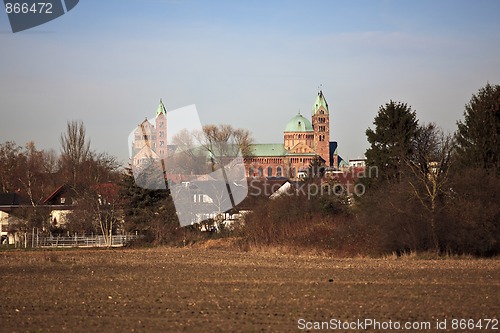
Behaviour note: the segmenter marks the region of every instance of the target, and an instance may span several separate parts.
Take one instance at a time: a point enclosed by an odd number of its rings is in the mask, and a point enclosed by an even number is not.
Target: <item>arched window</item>
[[[258,175],[259,177],[263,177],[263,169],[264,168],[260,167],[258,169]]]
[[[278,177],[282,177],[282,169],[279,165],[277,168],[276,176]]]
[[[253,176],[254,172],[253,168],[251,167],[249,167],[249,171],[248,176],[251,177]]]
[[[272,173],[273,171],[271,166],[270,165],[267,169],[267,175],[268,177],[272,177]]]

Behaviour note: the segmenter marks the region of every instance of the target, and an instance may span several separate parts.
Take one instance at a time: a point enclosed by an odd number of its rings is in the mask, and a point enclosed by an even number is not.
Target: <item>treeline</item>
[[[366,134],[370,147],[366,153],[368,173],[359,177],[357,187],[365,189],[360,196],[348,196],[338,179],[331,179],[326,184],[324,179],[309,177],[301,186],[327,187],[335,191],[314,190],[314,195],[307,191],[291,192],[276,199],[250,198],[251,210],[238,227],[214,233],[202,232],[196,226],[180,227],[169,190],[148,190],[137,186],[131,168],[120,168],[114,157],[92,150],[82,122],[69,122],[60,139],[61,152],[38,150],[32,142],[21,148],[11,141],[0,145],[0,192],[22,194],[33,208],[22,213],[26,224],[19,228],[27,231],[34,227],[50,232],[99,233],[106,235],[120,231],[142,233],[146,243],[156,244],[185,245],[215,237],[231,238],[230,244],[238,244],[243,250],[258,247],[284,247],[296,252],[307,250],[349,256],[360,254],[377,255],[390,253],[429,252],[440,254],[471,254],[481,256],[499,255],[500,249],[500,160],[499,149],[500,127],[500,86],[487,84],[476,93],[465,107],[464,120],[458,121],[455,133],[445,133],[435,124],[420,123],[414,110],[404,102],[391,101],[381,106]],[[55,227],[48,218],[49,211],[37,208],[60,185],[67,185],[75,195],[77,204],[63,228]],[[205,135],[213,140],[225,140],[239,131],[228,136],[228,127],[211,126]],[[251,141],[248,132],[244,133],[246,147]],[[318,170],[318,165],[311,165],[311,169]]]
[[[341,196],[325,192],[319,196],[293,195],[265,202],[247,217],[242,233],[246,246],[285,246],[299,248],[308,248],[343,255],[369,254],[376,255],[391,253],[430,252],[441,254],[469,254],[483,256],[497,255],[500,251],[500,156],[499,152],[500,126],[500,86],[488,84],[475,93],[465,108],[463,120],[457,123],[458,127],[454,134],[445,134],[436,124],[421,124],[414,110],[404,102],[391,101],[381,106],[373,122],[374,126],[365,132],[371,147],[366,151],[367,165],[370,177],[360,177],[357,182],[366,189],[362,196],[354,197],[354,203]]]
[[[41,232],[54,233],[68,232],[89,233],[104,233],[102,222],[107,220],[108,211],[102,212],[102,201],[112,197],[109,188],[102,188],[101,184],[119,184],[121,177],[119,164],[113,156],[92,150],[83,123],[78,121],[70,121],[60,137],[61,151],[37,149],[34,142],[29,142],[23,147],[11,141],[0,144],[0,193],[17,193],[24,208],[15,210],[11,213],[19,218],[17,224],[9,226],[11,232],[31,231],[35,227]],[[50,219],[50,209],[46,206],[44,201],[57,189],[65,185],[69,195],[81,209],[72,213],[68,216],[69,223],[63,228]]]

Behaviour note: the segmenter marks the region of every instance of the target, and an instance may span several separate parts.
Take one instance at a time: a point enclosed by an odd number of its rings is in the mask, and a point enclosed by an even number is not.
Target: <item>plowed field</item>
[[[500,318],[500,260],[341,259],[219,250],[154,248],[149,249],[77,250],[0,252],[0,332],[163,332],[178,331],[201,332],[286,332],[303,330],[315,331],[319,324],[334,331],[388,331],[389,320],[393,328],[399,323],[402,331],[412,331],[402,326],[408,323],[424,328],[428,321],[433,331],[452,331],[452,320],[473,319],[475,324],[483,324],[483,329],[469,327],[453,331],[485,331],[483,319]],[[445,321],[447,329],[435,330],[437,323]],[[381,326],[360,326],[369,319]],[[349,329],[339,329],[341,325],[351,325]]]

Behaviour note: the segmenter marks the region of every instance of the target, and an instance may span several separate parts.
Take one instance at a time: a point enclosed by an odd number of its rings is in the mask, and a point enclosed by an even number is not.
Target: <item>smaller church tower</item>
[[[155,151],[159,158],[164,159],[167,155],[167,124],[166,109],[161,98],[160,103],[157,109],[156,114],[155,126],[156,128],[156,147]]]
[[[329,113],[328,104],[324,96],[322,91],[320,90],[317,95],[316,99],[312,108],[312,124],[314,132],[314,149],[317,154],[325,161],[326,166],[330,166],[330,136],[329,134],[330,130]]]

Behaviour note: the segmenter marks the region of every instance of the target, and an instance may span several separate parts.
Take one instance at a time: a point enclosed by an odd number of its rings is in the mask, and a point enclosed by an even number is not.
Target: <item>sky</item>
[[[345,159],[362,157],[368,147],[365,132],[372,124],[380,106],[392,100],[408,103],[416,112],[421,123],[434,122],[448,132],[453,132],[471,96],[487,83],[500,84],[500,0],[459,1],[396,1],[390,0],[308,1],[82,0],[75,8],[57,19],[29,30],[12,34],[5,11],[0,11],[0,142],[13,141],[21,145],[33,140],[38,148],[60,150],[59,138],[69,120],[84,121],[93,151],[112,153],[123,163],[128,163],[128,135],[145,117],[152,118],[162,97],[168,111],[195,104],[203,124],[227,124],[248,129],[257,143],[279,143],[283,141],[283,130],[288,120],[300,112],[308,117],[320,86],[330,106],[330,140],[338,142],[340,155]]]

